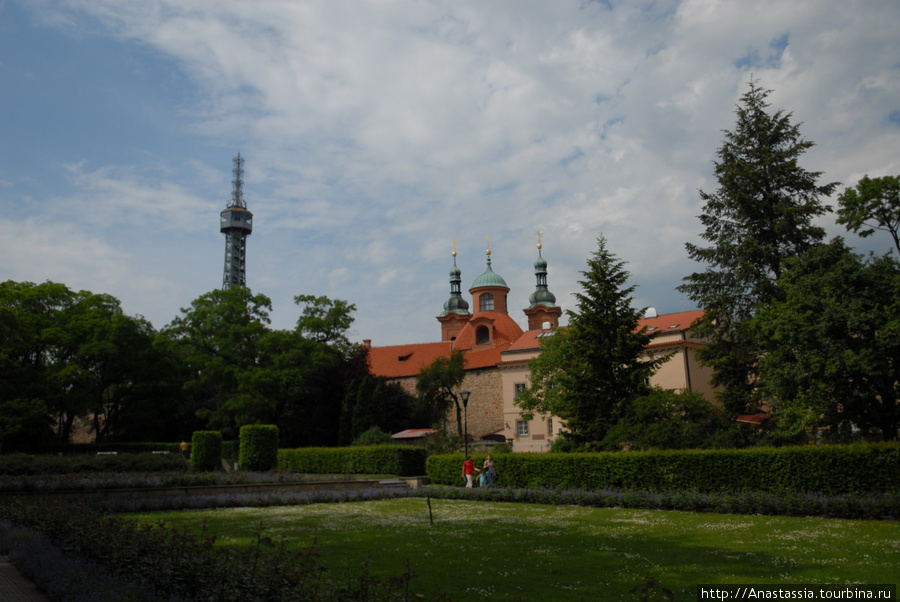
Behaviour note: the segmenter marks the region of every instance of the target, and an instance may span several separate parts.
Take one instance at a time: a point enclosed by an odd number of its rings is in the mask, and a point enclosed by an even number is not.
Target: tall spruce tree
[[[630,275],[624,268],[624,262],[608,250],[605,237],[598,238],[598,248],[587,262],[587,270],[581,272],[584,279],[578,282],[584,291],[576,294],[577,311],[567,310],[569,326],[543,339],[541,355],[530,362],[530,386],[515,400],[527,419],[535,413],[549,413],[563,420],[569,432],[569,436],[578,446],[602,441],[610,428],[628,413],[633,400],[650,392],[649,378],[664,359],[649,360],[644,358],[643,351],[648,339],[645,331],[637,327],[645,310],[632,307],[634,286],[626,286]]]
[[[812,221],[830,210],[819,198],[832,194],[838,183],[817,184],[822,172],[810,172],[800,166],[797,160],[814,144],[801,136],[799,126],[791,123],[792,113],[767,113],[769,90],[761,88],[752,79],[736,110],[737,120],[734,130],[724,132],[725,140],[718,150],[714,170],[719,186],[714,193],[699,192],[705,204],[700,220],[704,227],[701,237],[712,245],[707,247],[686,243],[690,258],[706,265],[706,270],[688,275],[678,288],[709,313],[699,333],[710,337],[710,343],[698,353],[700,360],[714,368],[713,384],[723,387],[720,398],[727,410],[736,413],[754,411],[758,348],[747,322],[761,306],[780,297],[776,283],[786,259],[797,256],[824,239],[825,232]]]

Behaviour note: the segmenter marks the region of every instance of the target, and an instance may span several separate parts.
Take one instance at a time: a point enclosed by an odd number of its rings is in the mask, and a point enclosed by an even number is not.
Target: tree
[[[528,420],[537,412],[553,414],[565,422],[571,437],[579,444],[600,442],[619,419],[627,415],[633,400],[649,391],[649,378],[664,359],[644,360],[644,347],[648,340],[645,330],[639,328],[639,321],[645,310],[632,307],[634,286],[626,286],[630,275],[624,268],[624,263],[607,249],[605,237],[598,238],[598,248],[587,262],[588,270],[581,272],[584,279],[578,282],[584,291],[576,295],[577,311],[567,310],[569,327],[543,340],[541,355],[530,362],[531,377],[530,385],[516,401]]]
[[[699,393],[687,391],[674,392],[654,387],[648,394],[635,399],[628,414],[610,430],[602,443],[602,447],[610,450],[629,449],[643,450],[648,449],[693,449],[714,447],[722,427],[721,412]]]
[[[771,91],[759,87],[752,79],[736,110],[737,121],[733,131],[725,131],[725,140],[718,150],[714,168],[719,187],[714,193],[699,192],[705,206],[700,219],[705,229],[700,236],[712,246],[686,245],[689,256],[707,267],[686,277],[678,290],[688,295],[709,317],[698,329],[698,335],[710,337],[710,343],[697,353],[702,362],[714,368],[713,384],[725,388],[719,397],[728,411],[738,413],[753,410],[758,348],[746,324],[758,307],[780,297],[776,283],[787,259],[798,256],[824,238],[824,230],[812,222],[831,209],[818,200],[832,193],[838,183],[817,184],[822,172],[811,172],[799,166],[798,159],[814,144],[801,137],[799,126],[791,123],[792,114],[779,111],[769,115],[767,99]]]
[[[900,264],[890,256],[865,258],[853,253],[839,237],[829,244],[810,249],[804,256],[786,262],[787,267],[779,283],[781,298],[762,309],[751,323],[764,353],[760,360],[760,373],[772,414],[778,418],[778,430],[786,436],[818,429],[828,429],[835,440],[848,439],[854,426],[867,430],[875,426],[886,440],[896,440],[900,418]]]
[[[418,401],[417,416],[429,420],[428,425],[435,424],[443,420],[449,408],[455,405],[458,436],[462,439],[463,435],[462,408],[458,394],[459,389],[465,377],[465,357],[461,350],[452,350],[450,357],[439,357],[419,371],[416,387]]]
[[[224,290],[214,290],[199,297],[164,329],[162,334],[170,340],[170,349],[187,368],[187,379],[184,386],[194,409],[209,429],[220,430],[227,436],[236,436],[237,430],[248,418],[244,413],[248,406],[266,404],[267,400],[260,398],[249,384],[249,375],[259,364],[262,342],[268,332],[269,312],[272,308],[270,299],[263,295],[253,295],[246,287],[231,287]],[[254,410],[261,418],[274,411],[270,406]]]
[[[297,323],[297,329],[303,336],[319,342],[332,345],[344,351],[349,351],[351,346],[347,336],[348,331],[355,319],[352,314],[356,311],[356,306],[340,299],[332,300],[325,296],[299,295],[295,297],[295,304],[304,306],[301,315]]]
[[[889,232],[894,242],[896,250],[900,253],[900,185],[900,176],[889,176],[871,179],[866,175],[858,183],[855,188],[848,188],[838,198],[839,206],[837,223],[845,225],[848,231],[857,233],[862,237],[867,237],[873,234],[876,229]]]

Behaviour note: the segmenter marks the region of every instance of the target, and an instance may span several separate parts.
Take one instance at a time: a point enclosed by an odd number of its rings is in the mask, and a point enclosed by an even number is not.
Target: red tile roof
[[[494,335],[494,344],[498,346],[504,344],[507,346],[515,341],[522,336],[523,332],[520,326],[507,314],[499,312],[480,312],[471,319],[476,320],[483,318],[487,318],[493,323]],[[458,335],[453,345],[453,349],[468,350],[474,346],[474,329],[470,321],[463,328]]]
[[[402,345],[379,347],[370,347],[368,355],[369,366],[373,375],[389,378],[398,378],[416,376],[422,368],[430,364],[439,357],[449,357],[451,349],[451,342],[430,343]]]
[[[662,314],[654,318],[643,318],[639,320],[639,326],[646,326],[655,329],[650,332],[675,331],[686,330],[701,319],[704,314],[704,310],[695,310],[691,311],[666,314]]]
[[[540,347],[540,333],[551,332],[547,330],[531,330],[524,332],[509,315],[497,312],[482,312],[478,316],[488,317],[493,321],[495,336],[495,347],[473,350],[474,331],[470,323],[466,324],[455,341],[378,347],[370,347],[369,352],[369,364],[372,374],[389,378],[398,378],[416,376],[422,368],[430,364],[439,357],[449,357],[452,349],[465,350],[466,370],[497,366],[502,363],[515,363],[515,359],[510,358],[508,352],[532,350]],[[641,318],[639,326],[655,327],[651,332],[678,332],[688,329],[705,314],[701,310],[658,315],[654,318]],[[682,342],[673,341],[666,343],[651,343],[647,347],[661,347]],[[701,344],[688,341],[690,347]],[[502,352],[506,354],[505,358],[501,357]]]

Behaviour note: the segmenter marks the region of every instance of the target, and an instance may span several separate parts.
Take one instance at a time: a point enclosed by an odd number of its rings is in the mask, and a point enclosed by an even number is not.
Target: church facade
[[[529,299],[529,306],[523,309],[529,329],[524,331],[509,314],[508,301],[509,288],[503,278],[492,270],[491,250],[487,250],[487,269],[475,279],[468,291],[472,300],[471,309],[461,290],[461,270],[457,267],[455,249],[450,274],[450,296],[437,318],[441,329],[441,340],[431,343],[373,347],[370,340],[363,343],[369,350],[369,362],[371,373],[398,383],[413,395],[418,372],[439,357],[448,357],[455,350],[463,351],[466,359],[466,374],[461,388],[471,391],[467,411],[468,432],[471,440],[486,439],[511,443],[514,452],[545,452],[566,426],[551,416],[535,415],[531,421],[524,420],[515,404],[516,397],[528,384],[528,361],[540,354],[541,339],[553,335],[563,312],[547,285],[548,264],[542,255],[542,246],[538,242],[538,257],[534,263],[536,287]],[[702,310],[661,315],[650,314],[639,322],[654,334],[645,351],[648,357],[673,355],[651,379],[651,384],[667,389],[697,391],[713,402],[713,390],[709,383],[711,370],[699,364],[694,355],[704,342],[692,335],[691,328],[703,315]],[[455,425],[455,408],[447,423]]]

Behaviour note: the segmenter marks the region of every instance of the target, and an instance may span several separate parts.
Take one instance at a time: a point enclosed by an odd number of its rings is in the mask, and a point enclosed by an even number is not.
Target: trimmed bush
[[[193,433],[191,449],[191,469],[198,471],[214,471],[221,468],[222,454],[222,434],[217,431],[197,431]]]
[[[275,469],[278,465],[278,454],[279,430],[277,426],[271,425],[244,425],[240,430],[239,464],[242,470],[265,472]]]
[[[509,454],[495,459],[499,486],[527,488],[637,490],[660,491],[817,493],[827,495],[900,492],[900,444],[894,443],[758,448],[735,450],[687,450],[561,454]],[[427,473],[432,484],[461,485],[462,454],[428,457]],[[485,457],[473,455],[478,468]]]
[[[278,466],[279,470],[312,474],[392,474],[402,476],[415,476],[425,474],[425,464],[427,453],[424,448],[398,445],[380,445],[374,446],[335,448],[304,448],[289,450],[278,450]]]

